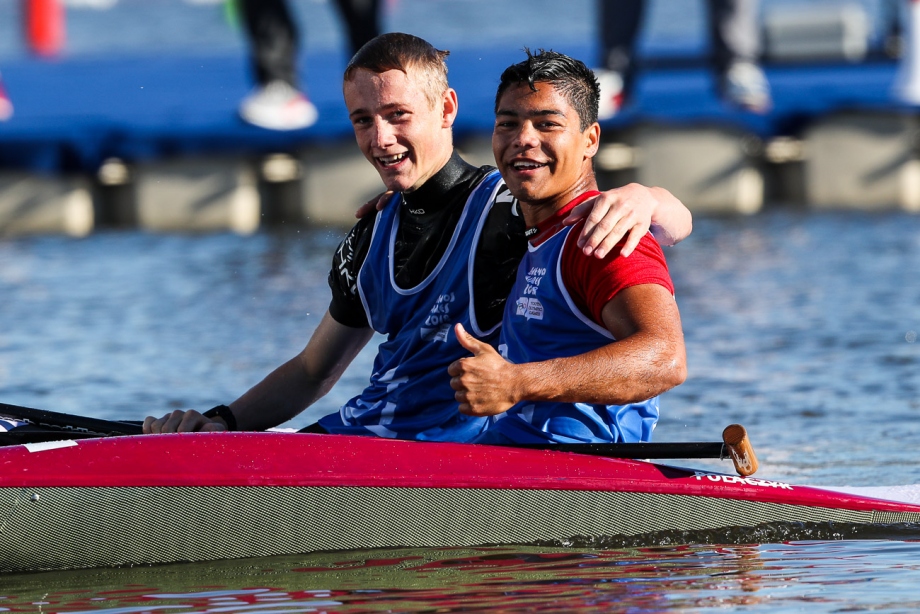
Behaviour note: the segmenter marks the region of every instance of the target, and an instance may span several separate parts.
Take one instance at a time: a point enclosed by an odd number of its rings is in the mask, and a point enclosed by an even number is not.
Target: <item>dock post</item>
[[[2,171],[0,175],[0,237],[24,234],[62,234],[78,237],[86,236],[92,231],[94,224],[93,202],[88,183],[84,178],[76,176],[46,176],[16,171]]]
[[[762,146],[758,138],[739,130],[724,127],[647,125],[637,128],[633,142],[636,149],[636,181],[644,185],[664,187],[677,196],[692,212],[753,214],[761,209],[764,199],[763,175],[759,166]]]
[[[136,228],[138,224],[137,197],[131,170],[127,164],[120,159],[110,158],[103,162],[95,175],[93,186],[95,220],[97,228]]]
[[[261,160],[258,165],[258,187],[261,206],[261,222],[263,227],[300,227],[306,224],[303,208],[304,193],[302,165],[297,158],[286,154],[272,154]]]
[[[241,234],[251,234],[260,227],[260,202],[254,173],[248,161],[229,159],[195,159],[175,159],[137,166],[134,172],[136,185],[138,220],[142,227],[157,231],[199,232],[228,230]]]
[[[920,162],[917,158],[917,144],[920,127],[912,115],[890,112],[845,112],[824,117],[805,131],[805,178],[806,196],[809,206],[820,209],[856,209],[865,210],[902,209],[906,211],[920,211]]]
[[[351,138],[340,142],[320,143],[303,151],[300,158],[304,176],[304,191],[303,212],[304,218],[310,225],[321,225],[351,227],[356,221],[355,212],[359,206],[386,190],[375,169],[362,155]]]

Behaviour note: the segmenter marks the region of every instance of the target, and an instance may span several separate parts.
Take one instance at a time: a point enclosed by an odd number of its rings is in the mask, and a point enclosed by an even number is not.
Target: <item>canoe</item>
[[[777,523],[819,523],[869,525],[920,522],[920,506],[748,477],[680,468],[645,461],[595,457],[567,452],[462,444],[396,441],[376,438],[269,432],[265,433],[211,433],[93,438],[0,447],[0,572],[211,560],[358,548],[462,546],[565,541],[575,536],[636,536],[665,531],[701,531]]]

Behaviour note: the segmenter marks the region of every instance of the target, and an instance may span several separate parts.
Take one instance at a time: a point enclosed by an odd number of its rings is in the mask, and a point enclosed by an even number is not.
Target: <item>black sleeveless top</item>
[[[446,250],[466,201],[474,189],[493,168],[488,166],[477,168],[467,163],[455,152],[446,165],[414,192],[403,195],[394,253],[394,271],[397,285],[402,288],[413,288],[430,274]],[[526,250],[525,226],[518,204],[495,205],[488,215],[477,246],[474,262],[474,308],[478,322],[483,329],[490,329],[501,321],[504,305],[514,281],[518,265]],[[344,325],[357,328],[369,326],[357,289],[357,275],[367,255],[376,216],[375,212],[364,217],[351,229],[335,252],[329,277],[332,299],[329,310],[335,320]]]

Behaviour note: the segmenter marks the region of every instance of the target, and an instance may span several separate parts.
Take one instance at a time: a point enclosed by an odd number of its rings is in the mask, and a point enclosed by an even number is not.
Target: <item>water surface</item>
[[[675,282],[688,349],[689,381],[663,397],[657,441],[714,440],[731,421],[746,424],[762,462],[758,477],[810,485],[847,486],[910,499],[920,490],[918,396],[920,384],[920,283],[920,218],[904,214],[824,213],[776,210],[748,218],[697,218],[692,237],[666,252]],[[920,558],[917,530],[851,534],[833,530],[786,537],[762,532],[724,546],[701,537],[687,546],[678,538],[653,545],[611,541],[473,549],[387,550],[147,568],[7,575],[0,578],[0,608],[16,612],[128,612],[459,611],[499,604],[509,610],[571,611],[579,608],[654,611],[744,607],[760,611],[915,610]],[[185,407],[205,408],[230,401],[303,347],[328,304],[327,271],[342,230],[316,229],[242,237],[228,234],[192,236],[120,232],[99,233],[82,240],[54,237],[27,237],[0,241],[0,401],[106,418],[135,418]],[[332,410],[363,386],[371,367],[372,347],[362,353],[330,395],[290,424],[299,427]],[[682,464],[731,470],[717,461],[689,461]]]
[[[595,550],[522,547],[365,551],[133,569],[76,571],[4,577],[0,607],[12,612],[92,612],[96,614],[191,613],[395,612],[523,611],[554,612],[591,611],[643,612],[729,610],[768,612],[914,611],[920,604],[910,586],[920,575],[920,548],[912,542],[868,541],[806,542],[760,545],[711,546],[702,545]]]

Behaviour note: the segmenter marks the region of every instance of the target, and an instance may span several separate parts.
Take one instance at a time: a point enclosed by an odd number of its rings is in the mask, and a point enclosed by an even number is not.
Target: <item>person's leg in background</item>
[[[643,14],[644,0],[597,0],[599,12],[600,39],[602,43],[600,65],[595,72],[601,87],[601,93],[598,119],[602,120],[609,119],[617,114],[629,97],[635,76],[635,50]]]
[[[298,84],[296,64],[299,41],[299,33],[285,0],[237,0],[250,45],[250,55],[256,87],[241,103],[240,114],[245,121],[264,128],[280,130],[291,130],[305,128],[316,122],[317,109],[300,90]]]
[[[758,0],[709,0],[709,31],[712,48],[712,59],[716,73],[720,96],[730,104],[755,112],[765,112],[772,104],[769,85],[759,65],[761,42]],[[636,77],[636,49],[644,11],[644,0],[598,0],[601,48],[600,67],[595,71],[601,86],[599,120],[612,118],[629,100]]]
[[[11,118],[13,114],[13,106],[7,94],[3,85],[2,78],[0,78],[0,121],[5,121]]]
[[[759,0],[709,0],[710,26],[714,65],[722,98],[731,104],[753,112],[766,112],[772,104],[769,84],[759,64],[761,41],[758,10]]]
[[[349,39],[350,51],[352,55],[366,43],[380,34],[380,21],[379,0],[337,0],[338,7],[345,23]]]

